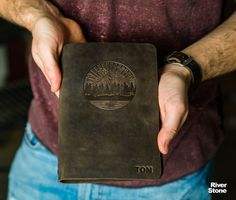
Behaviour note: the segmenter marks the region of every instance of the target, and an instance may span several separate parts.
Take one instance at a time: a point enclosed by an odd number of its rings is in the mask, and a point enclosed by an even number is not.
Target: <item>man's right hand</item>
[[[58,59],[61,53],[63,47],[65,43],[74,42],[86,42],[80,27],[76,22],[61,15],[59,10],[52,4],[48,1],[42,0],[20,0],[22,1],[14,0],[9,1],[7,0],[1,0],[0,9],[0,16],[10,21],[26,28],[31,32],[33,37],[32,48],[32,54],[34,59],[36,63],[42,71],[51,86],[51,91],[59,94],[59,92],[61,81],[61,75],[58,64]]]
[[[44,74],[46,78],[51,86],[51,92],[58,92],[60,88],[61,80],[61,75],[58,64],[58,59],[61,53],[63,47],[65,43],[72,42],[85,42],[85,39],[81,30],[80,26],[74,21],[70,19],[62,17],[48,16],[43,16],[38,19],[33,27],[32,32],[33,37],[32,48],[32,54],[35,61]]]
[[[61,81],[61,75],[60,70],[58,64],[58,59],[61,53],[63,47],[65,43],[73,42],[77,42],[81,43],[86,41],[83,35],[82,31],[80,27],[76,22],[72,20],[59,15],[55,16],[46,14],[39,17],[32,28],[33,41],[32,44],[32,54],[34,59],[36,63],[42,71],[51,86],[51,91],[56,93],[58,97]]]

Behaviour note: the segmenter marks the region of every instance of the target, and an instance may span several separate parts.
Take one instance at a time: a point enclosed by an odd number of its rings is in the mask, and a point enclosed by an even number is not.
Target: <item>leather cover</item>
[[[150,44],[118,43],[87,43],[83,44],[69,44],[64,46],[61,60],[62,72],[63,77],[60,94],[59,105],[59,132],[58,167],[59,181],[69,183],[92,182],[144,180],[155,180],[159,178],[161,174],[161,159],[156,140],[159,126],[157,94],[157,65],[156,50],[154,46]]]

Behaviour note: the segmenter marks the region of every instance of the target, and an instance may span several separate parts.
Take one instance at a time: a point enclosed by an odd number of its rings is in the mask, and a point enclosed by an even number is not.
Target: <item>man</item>
[[[123,0],[116,1],[102,0],[72,1],[60,0],[51,2],[44,0],[14,0],[10,1],[2,0],[0,7],[0,15],[10,21],[26,28],[31,32],[33,37],[32,48],[32,53],[34,61],[30,59],[29,67],[34,98],[31,105],[29,121],[23,143],[17,154],[10,174],[9,199],[84,199],[136,199],[209,199],[210,197],[207,191],[207,184],[211,160],[222,141],[222,134],[220,130],[220,119],[217,109],[217,85],[215,81],[208,81],[201,84],[196,88],[197,83],[234,70],[236,66],[236,13],[220,26],[216,28],[220,22],[222,7],[222,0],[192,1],[181,0],[177,1],[173,0],[168,1],[154,0],[143,1]],[[181,55],[192,57],[191,63],[196,67],[186,66],[181,62],[177,63],[167,64],[162,68],[158,91],[162,125],[157,141],[160,150],[164,155],[164,175],[158,182],[143,182],[137,181],[131,182],[113,183],[119,187],[92,184],[70,185],[64,185],[57,182],[56,172],[57,160],[53,153],[57,153],[57,121],[58,99],[53,93],[59,94],[61,75],[58,64],[58,60],[64,44],[70,42],[85,42],[94,41],[149,42],[156,45],[159,53],[159,61],[175,50],[182,51]],[[173,53],[172,58],[177,57]],[[139,189],[129,187],[140,187]]]

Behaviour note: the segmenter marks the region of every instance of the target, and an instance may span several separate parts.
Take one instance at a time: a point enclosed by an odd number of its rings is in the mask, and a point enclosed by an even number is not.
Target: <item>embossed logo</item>
[[[121,108],[128,104],[132,100],[135,95],[136,91],[136,85],[135,76],[133,72],[126,66],[124,64],[112,61],[105,61],[101,63],[94,66],[87,74],[84,80],[84,94],[91,104],[101,109],[106,110],[113,110]]]

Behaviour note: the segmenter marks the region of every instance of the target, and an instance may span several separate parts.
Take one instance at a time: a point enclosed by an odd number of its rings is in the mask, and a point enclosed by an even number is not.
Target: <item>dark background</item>
[[[23,136],[24,128],[27,117],[28,108],[32,96],[28,79],[27,64],[27,55],[30,50],[30,45],[31,37],[29,33],[19,27],[6,22],[0,19],[0,200],[6,199],[7,185],[7,179],[10,165]],[[218,152],[214,161],[215,165],[212,180],[214,182],[223,183],[227,183],[227,194],[219,194],[213,195],[214,199],[236,199],[236,172],[235,174],[236,164],[234,161],[235,156],[234,156],[236,141],[236,94],[235,90],[236,84],[236,72],[220,77],[222,92],[222,98],[224,118],[224,131],[226,135],[225,140],[223,144]],[[226,7],[225,18],[236,8],[228,4]]]

